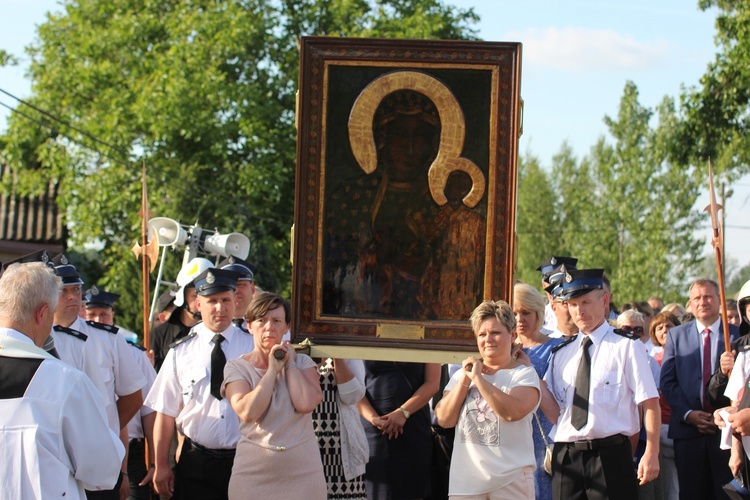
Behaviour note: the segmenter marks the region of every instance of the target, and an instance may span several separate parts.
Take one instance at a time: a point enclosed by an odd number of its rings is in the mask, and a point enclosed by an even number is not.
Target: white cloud
[[[511,32],[506,34],[505,39],[523,42],[523,63],[538,67],[568,70],[611,69],[617,70],[628,69],[643,69],[657,67],[665,63],[669,46],[665,40],[640,41],[612,30],[580,28],[557,28],[551,27],[543,29],[531,28],[521,32]]]

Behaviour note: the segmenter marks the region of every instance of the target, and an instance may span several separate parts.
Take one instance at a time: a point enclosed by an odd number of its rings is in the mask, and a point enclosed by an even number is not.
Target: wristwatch
[[[401,411],[405,418],[406,419],[408,419],[410,416],[410,412],[405,409],[406,408],[401,407],[397,408]]]

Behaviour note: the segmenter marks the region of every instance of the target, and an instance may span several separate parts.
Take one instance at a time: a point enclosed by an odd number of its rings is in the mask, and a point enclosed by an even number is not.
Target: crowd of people
[[[150,351],[129,342],[115,323],[117,294],[92,285],[87,290],[76,268],[62,255],[52,258],[43,250],[5,265],[0,281],[0,429],[6,460],[0,468],[0,498],[169,498],[440,499],[676,499],[747,498],[744,437],[750,435],[750,357],[750,281],[727,311],[730,346],[725,348],[719,288],[714,281],[699,278],[690,285],[687,305],[665,304],[656,297],[615,307],[608,279],[602,269],[578,269],[576,258],[553,256],[539,267],[543,294],[533,284],[515,283],[512,302],[485,300],[468,317],[479,355],[467,356],[460,365],[310,358],[290,345],[290,304],[277,294],[261,291],[255,284],[256,267],[234,256],[216,265],[205,259],[194,258],[179,271],[176,288],[160,295]]]

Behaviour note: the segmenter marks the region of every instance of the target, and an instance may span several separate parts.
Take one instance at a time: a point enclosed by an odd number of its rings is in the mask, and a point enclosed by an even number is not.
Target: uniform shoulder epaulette
[[[115,334],[119,331],[118,327],[113,325],[109,325],[93,321],[86,321],[87,324],[92,327],[106,331],[110,333]]]
[[[629,339],[631,340],[635,340],[640,338],[640,337],[632,333],[630,333],[620,329],[613,329],[613,332],[616,334]]]
[[[130,340],[126,340],[127,343],[133,347],[134,347],[142,351],[146,351],[146,348]]]
[[[554,353],[558,351],[566,346],[570,344],[576,339],[578,335],[577,334],[572,336],[563,342],[559,344],[551,349],[551,352]]]
[[[195,331],[191,331],[189,334],[182,338],[172,343],[169,347],[171,348],[175,348],[175,347],[188,341],[193,339],[193,338],[197,337],[197,333]]]
[[[53,325],[53,329],[58,332],[65,333],[79,339],[79,340],[86,341],[88,337],[87,335],[83,333],[76,330],[58,325]]]

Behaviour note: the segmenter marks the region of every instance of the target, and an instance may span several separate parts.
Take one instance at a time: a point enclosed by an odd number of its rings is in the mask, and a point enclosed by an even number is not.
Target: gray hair
[[[0,316],[16,323],[25,323],[33,320],[35,313],[42,306],[47,304],[53,312],[57,307],[62,281],[45,263],[39,262],[14,264],[7,268],[0,278]]]
[[[477,335],[480,325],[486,320],[494,318],[511,332],[515,329],[516,323],[515,316],[510,305],[504,301],[500,300],[496,301],[490,301],[488,300],[481,303],[471,314],[470,319],[473,332]]]
[[[643,327],[644,323],[644,318],[642,314],[638,311],[634,309],[628,309],[619,315],[617,319],[617,328],[621,327],[624,323],[630,321],[640,323]]]
[[[717,297],[719,297],[720,293],[718,284],[713,280],[705,278],[699,278],[693,282],[689,288],[689,294],[695,286],[699,286],[709,288],[707,287],[712,287],[715,292]]]

